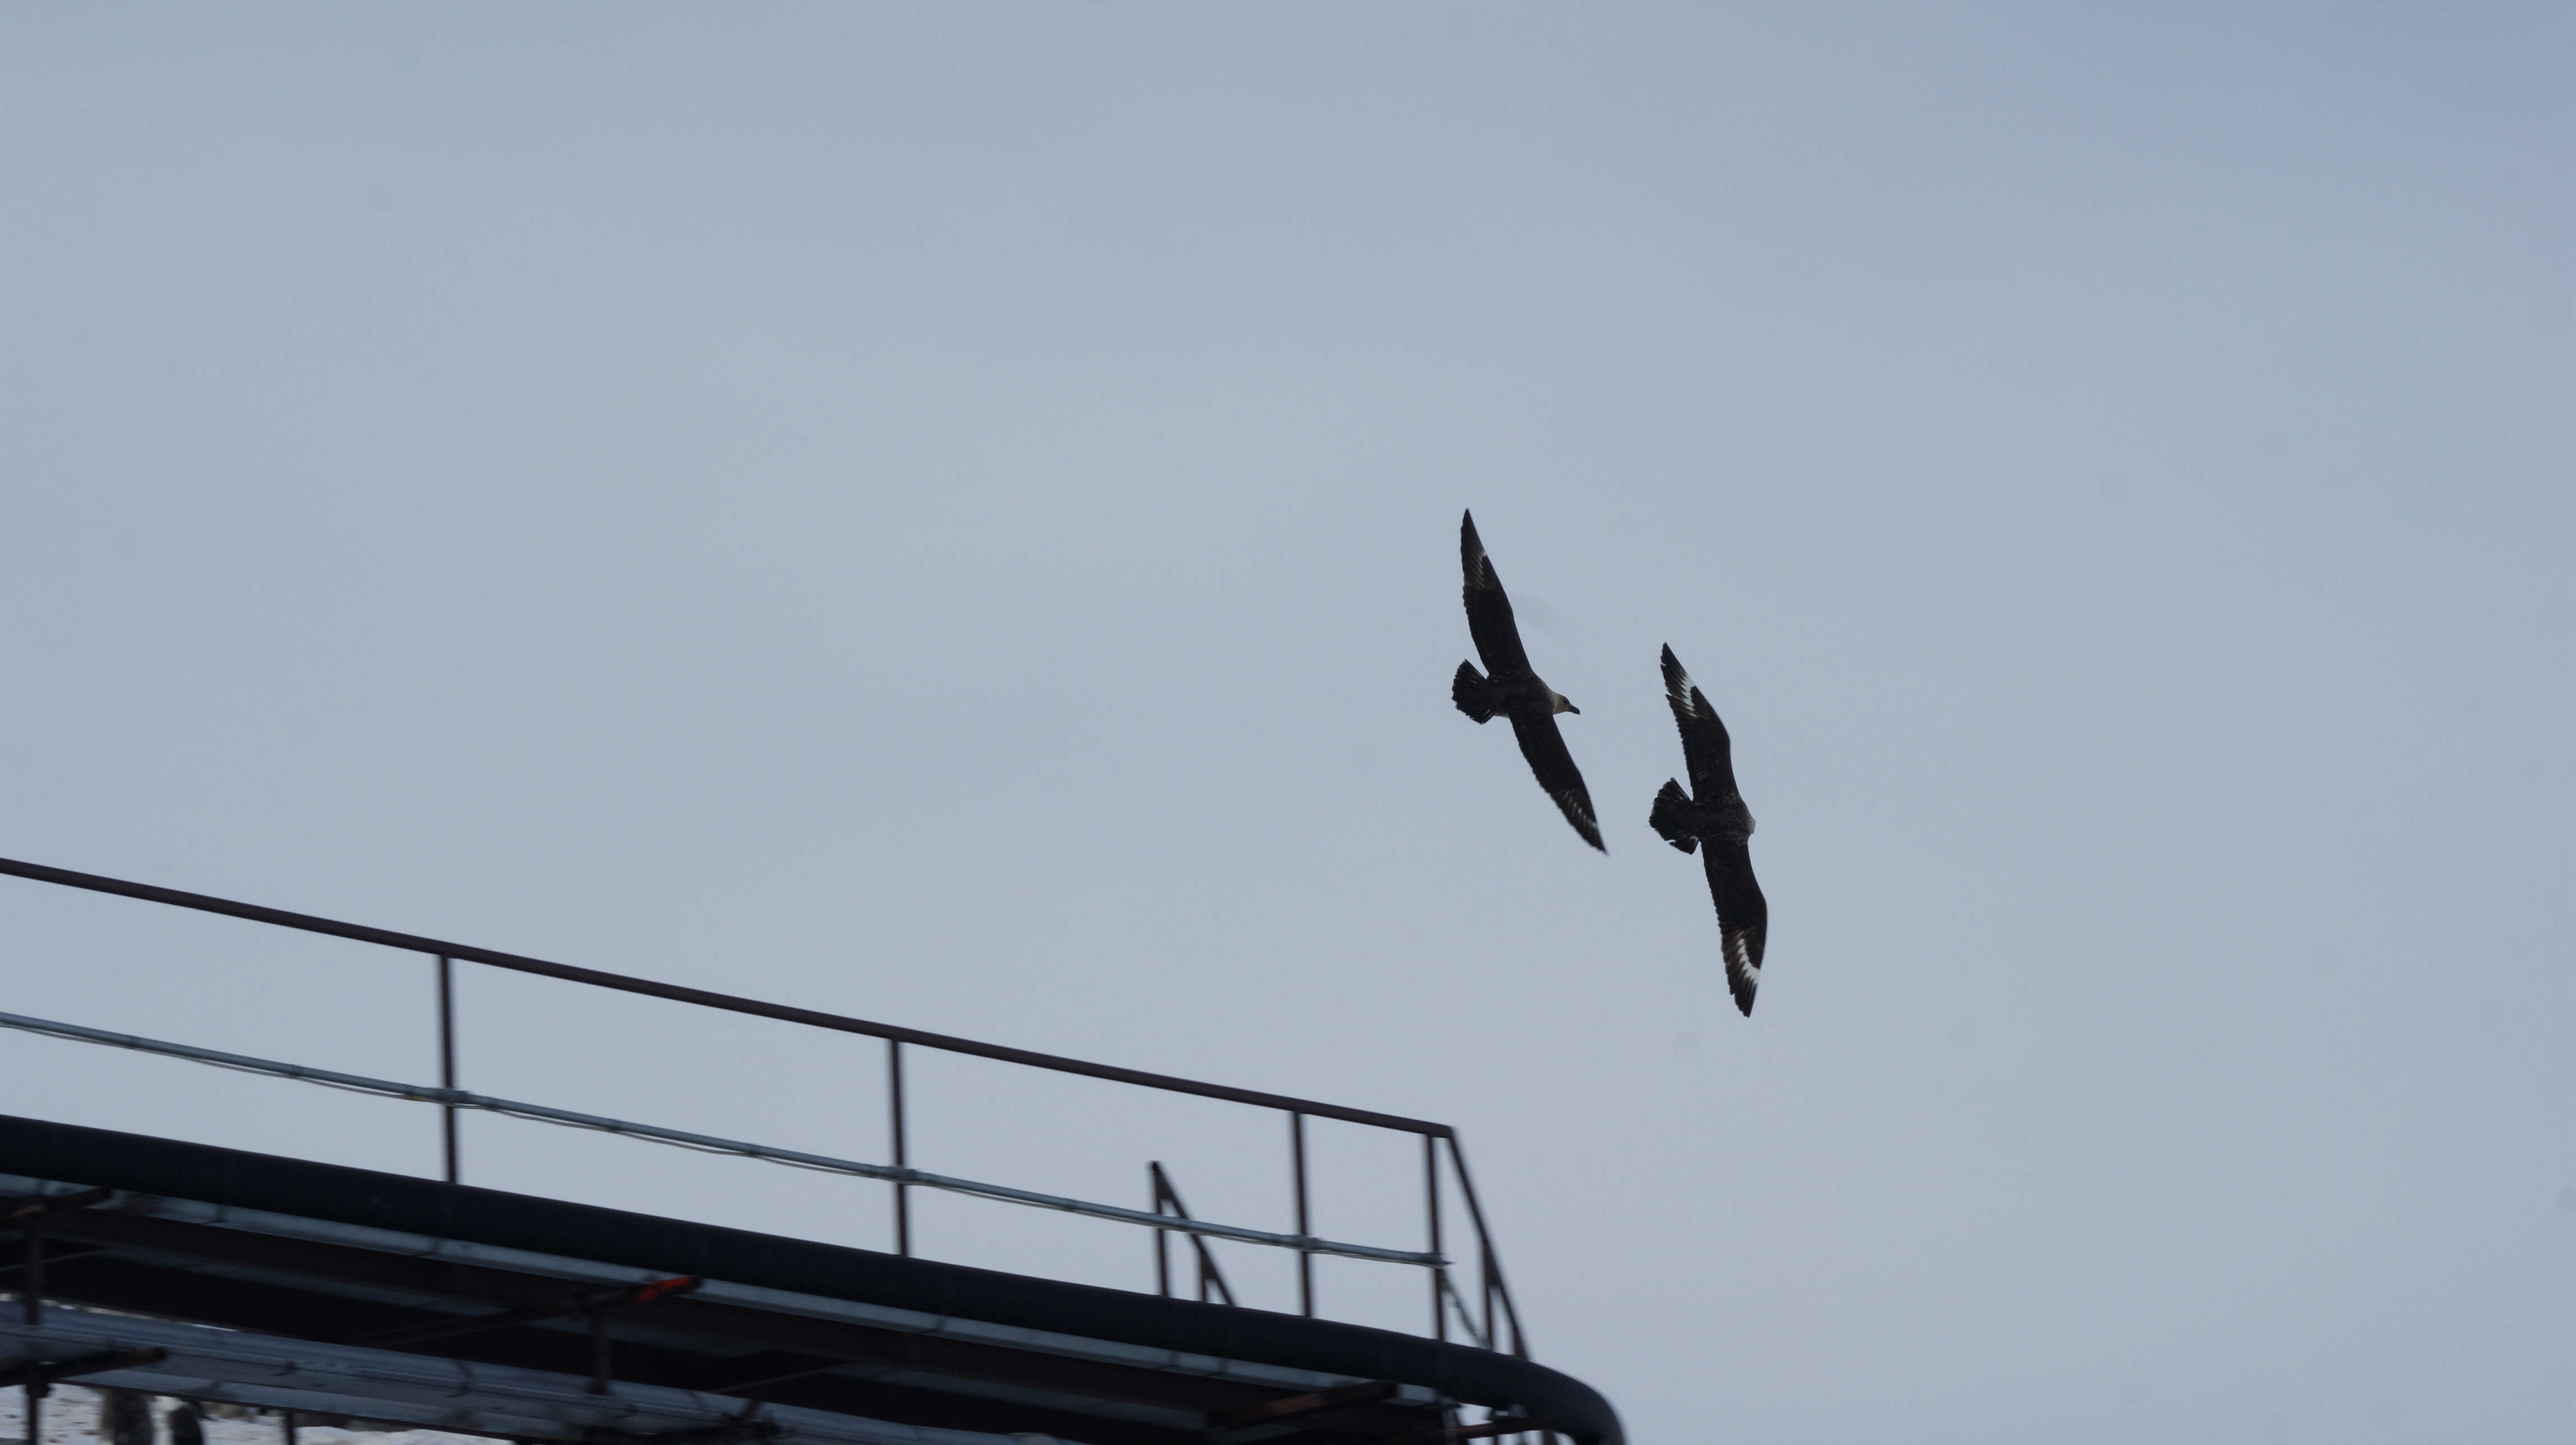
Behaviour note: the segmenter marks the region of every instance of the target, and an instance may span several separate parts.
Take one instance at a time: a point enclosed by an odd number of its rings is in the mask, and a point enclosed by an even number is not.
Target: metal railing
[[[1444,1124],[1064,1057],[575,966],[151,885],[0,858],[0,875],[124,897],[417,953],[432,961],[439,1067],[437,1085],[372,1078],[3,1012],[0,1027],[439,1106],[443,1178],[462,1182],[461,1114],[480,1111],[880,1181],[891,1186],[895,1252],[912,1254],[909,1189],[931,1188],[1153,1228],[1157,1289],[1169,1295],[1168,1235],[1187,1235],[1198,1256],[1202,1300],[1213,1290],[1229,1305],[1235,1301],[1206,1247],[1213,1238],[1296,1251],[1299,1313],[1315,1315],[1313,1256],[1323,1254],[1422,1267],[1428,1272],[1431,1335],[1446,1340],[1454,1317],[1467,1341],[1528,1358],[1528,1345],[1455,1129]],[[466,963],[883,1040],[888,1078],[890,1163],[867,1163],[493,1097],[463,1090],[457,1081],[457,963]],[[1288,1123],[1294,1232],[1282,1233],[1191,1218],[1159,1161],[1149,1166],[1150,1207],[1142,1210],[946,1176],[914,1168],[908,1163],[904,1050],[906,1045],[1279,1111]],[[1425,1248],[1413,1250],[1322,1239],[1311,1233],[1305,1121],[1312,1116],[1421,1137]],[[1461,1293],[1443,1243],[1443,1174],[1454,1181],[1475,1235],[1475,1302]]]
[[[1215,1299],[1230,1306],[1236,1303],[1234,1292],[1225,1279],[1203,1237],[1193,1234],[1191,1238],[1197,1269],[1195,1297],[1202,1303]],[[1149,1162],[1149,1183],[1157,1216],[1167,1214],[1186,1221],[1191,1217],[1159,1160]],[[1158,1228],[1155,1237],[1157,1294],[1167,1297],[1172,1295],[1168,1246],[1170,1230]]]

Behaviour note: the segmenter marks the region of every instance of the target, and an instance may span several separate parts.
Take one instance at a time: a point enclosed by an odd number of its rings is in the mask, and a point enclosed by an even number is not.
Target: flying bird
[[[1473,641],[1487,671],[1481,675],[1472,663],[1462,661],[1453,679],[1453,700],[1460,711],[1480,725],[1497,715],[1508,715],[1523,754],[1537,780],[1581,837],[1597,849],[1606,852],[1589,793],[1554,720],[1557,713],[1580,713],[1573,703],[1547,686],[1532,670],[1516,628],[1511,605],[1477,534],[1470,511],[1462,520],[1461,541],[1465,608]]]
[[[1750,865],[1748,841],[1756,825],[1738,790],[1732,767],[1730,736],[1716,712],[1666,644],[1660,657],[1667,695],[1681,737],[1691,786],[1687,794],[1677,780],[1667,780],[1654,799],[1649,821],[1655,831],[1685,855],[1701,848],[1706,876],[1719,919],[1727,983],[1738,1009],[1749,1018],[1760,978],[1767,924],[1767,905]]]

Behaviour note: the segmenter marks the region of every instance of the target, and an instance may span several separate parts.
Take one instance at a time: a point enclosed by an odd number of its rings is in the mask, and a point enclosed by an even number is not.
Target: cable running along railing
[[[478,1111],[885,1182],[892,1191],[894,1250],[912,1254],[909,1190],[928,1188],[1152,1228],[1158,1292],[1170,1295],[1169,1235],[1184,1234],[1197,1255],[1199,1299],[1235,1300],[1207,1248],[1211,1239],[1295,1250],[1300,1314],[1316,1313],[1313,1256],[1321,1254],[1413,1266],[1428,1271],[1432,1336],[1448,1340],[1453,1317],[1469,1343],[1527,1358],[1527,1343],[1455,1130],[1445,1124],[1059,1056],[640,978],[45,865],[0,858],[0,874],[418,953],[431,960],[440,1078],[435,1086],[379,1079],[3,1012],[0,1027],[438,1106],[443,1179],[462,1183],[461,1115]],[[456,967],[460,962],[883,1040],[887,1073],[891,1161],[883,1164],[844,1159],[477,1094],[459,1087]],[[1276,1232],[1192,1218],[1160,1162],[1149,1165],[1149,1208],[1142,1210],[941,1175],[913,1167],[908,1160],[904,1051],[906,1045],[1278,1111],[1288,1123],[1294,1231]],[[1426,1247],[1414,1250],[1323,1239],[1311,1233],[1306,1131],[1309,1116],[1420,1136]],[[1475,1236],[1475,1301],[1460,1291],[1442,1241],[1443,1174],[1454,1180]]]

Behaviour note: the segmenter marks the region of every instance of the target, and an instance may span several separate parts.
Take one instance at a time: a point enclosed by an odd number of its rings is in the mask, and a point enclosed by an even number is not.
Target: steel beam
[[[738,1398],[622,1382],[600,1395],[578,1376],[260,1335],[152,1320],[62,1313],[37,1330],[0,1322],[0,1358],[75,1351],[87,1357],[129,1351],[137,1362],[91,1375],[102,1384],[205,1399],[227,1399],[277,1410],[334,1413],[476,1434],[575,1441],[598,1429],[652,1437],[739,1425],[744,1405]],[[772,1406],[765,1413],[782,1438],[836,1445],[1007,1445],[1009,1436],[888,1422],[790,1406]]]

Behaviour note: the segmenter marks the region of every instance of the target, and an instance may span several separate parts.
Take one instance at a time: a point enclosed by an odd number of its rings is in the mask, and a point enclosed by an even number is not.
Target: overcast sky
[[[1456,1122],[1468,1142],[1539,1357],[1601,1387],[1641,1441],[2543,1441],[2576,1437],[2576,889],[2571,440],[2570,12],[2563,6],[1140,6],[54,8],[0,21],[0,853],[1092,1058]],[[417,1079],[430,1074],[426,963],[0,880],[8,1010]],[[880,1053],[467,971],[466,1083],[542,1101],[882,1158]],[[1202,1215],[1286,1227],[1279,1120],[929,1060],[917,1088],[921,1166],[1136,1204],[1161,1157]],[[420,1172],[436,1167],[425,1111],[0,1036],[0,1108]],[[468,1132],[468,1179],[883,1246],[872,1188],[497,1124]],[[1773,929],[1756,1015],[1728,1004],[1701,874],[1644,826],[1680,756],[1654,667],[1670,642],[1730,724]],[[1563,826],[1500,729],[1459,717],[1458,512],[1472,505],[1604,819],[1606,859]],[[934,1199],[925,1251],[1146,1288],[1133,1232]],[[1411,1153],[1350,1131],[1323,1138],[1319,1229],[1415,1247]],[[1326,1311],[1419,1328],[1418,1280],[1328,1267]],[[1239,1251],[1247,1291],[1286,1308],[1280,1262]]]

